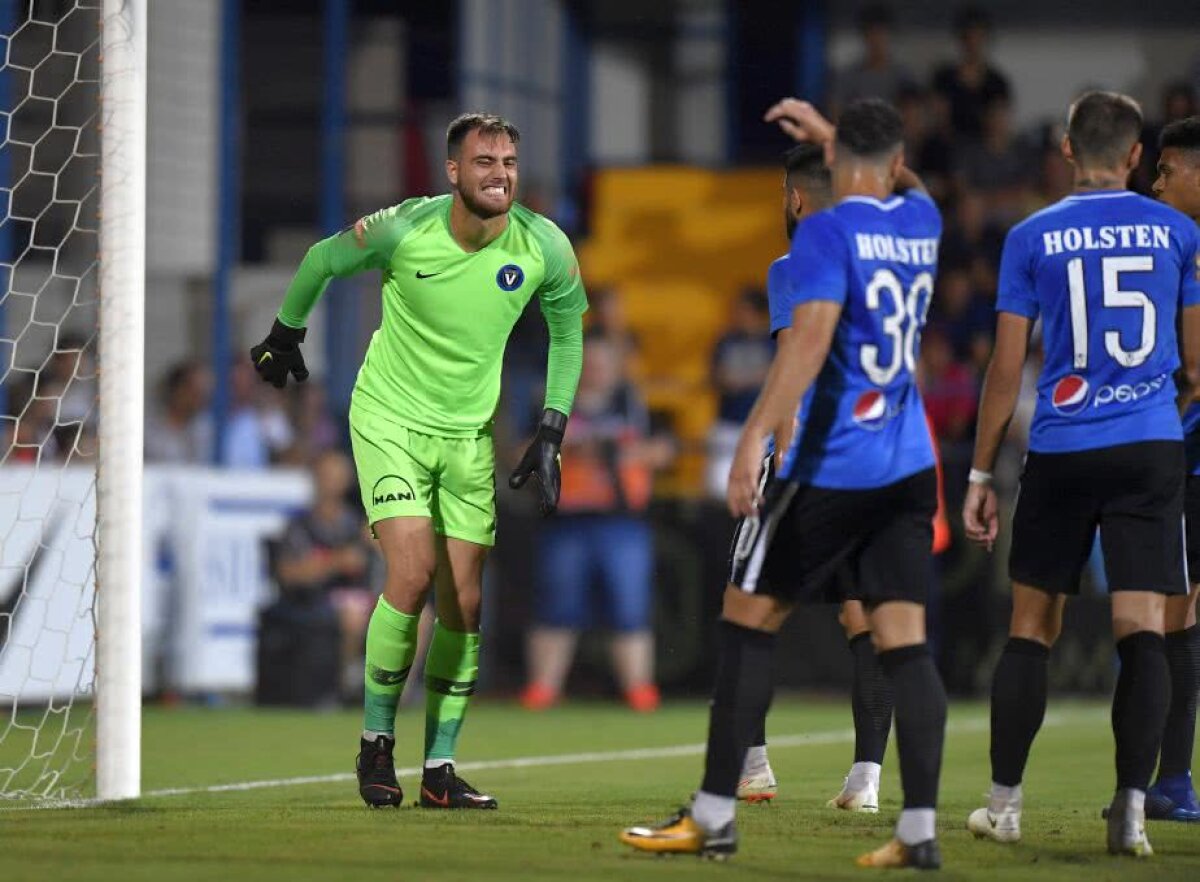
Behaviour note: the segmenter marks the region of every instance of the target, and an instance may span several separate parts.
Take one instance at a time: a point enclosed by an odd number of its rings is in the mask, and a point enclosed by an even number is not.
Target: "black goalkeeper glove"
[[[264,341],[250,350],[250,355],[255,368],[262,379],[278,388],[285,388],[289,372],[297,382],[304,382],[310,377],[298,345],[305,339],[306,328],[292,328],[283,324],[276,318],[269,334]]]
[[[560,454],[567,418],[564,414],[552,409],[545,409],[537,433],[509,480],[510,489],[521,489],[532,474],[537,480],[540,511],[543,517],[553,514],[558,506],[561,485]]]

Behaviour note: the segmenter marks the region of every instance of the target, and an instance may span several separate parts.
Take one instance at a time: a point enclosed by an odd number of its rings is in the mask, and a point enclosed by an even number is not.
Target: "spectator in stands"
[[[221,464],[232,468],[249,469],[265,468],[282,455],[292,443],[293,433],[282,404],[282,392],[258,382],[251,364],[243,359],[238,359],[230,366],[230,410],[221,444]]]
[[[983,133],[985,109],[994,98],[1010,98],[1011,91],[1008,79],[987,60],[987,46],[990,30],[990,18],[983,9],[971,5],[960,9],[956,16],[956,31],[959,42],[960,55],[958,61],[938,67],[933,78],[933,89],[945,97],[949,104],[950,122],[956,134],[967,137],[978,137]]]
[[[995,321],[993,304],[974,288],[969,265],[951,263],[939,269],[930,326],[937,328],[949,345],[951,357],[971,366],[977,376],[981,376],[991,352]]]
[[[978,137],[966,139],[957,152],[954,170],[959,181],[959,192],[971,191],[985,196],[987,217],[1009,224],[1021,220],[1028,205],[1027,197],[1036,177],[1035,151],[1031,145],[1017,135],[1012,124],[1011,104],[1008,96],[998,94],[988,99],[983,109],[983,129]]]
[[[1142,135],[1143,154],[1132,180],[1133,188],[1148,195],[1151,191],[1151,186],[1157,175],[1157,165],[1159,157],[1158,141],[1163,127],[1168,124],[1200,113],[1196,86],[1185,79],[1168,82],[1163,90],[1160,116],[1159,120],[1145,122]]]
[[[62,389],[58,387],[45,387],[43,395],[34,395],[26,400],[17,412],[11,442],[5,462],[9,463],[42,464],[59,459],[62,454],[55,432],[56,427],[57,397]],[[39,382],[38,387],[45,386]]]
[[[273,561],[274,577],[285,597],[300,602],[327,602],[336,610],[342,639],[342,684],[347,695],[354,696],[361,687],[363,651],[366,629],[375,600],[370,570],[376,557],[360,513],[347,499],[354,481],[353,466],[346,455],[336,450],[327,450],[318,454],[312,464],[313,500],[310,509],[293,518],[286,527]]]
[[[712,383],[718,396],[718,415],[709,437],[706,482],[708,494],[724,500],[730,464],[744,423],[766,378],[776,348],[770,330],[770,319],[767,297],[761,290],[748,290],[735,303],[732,329],[718,340],[713,353],[711,365]]]
[[[834,116],[851,101],[861,98],[880,97],[895,102],[902,92],[915,84],[915,79],[910,70],[892,57],[890,42],[894,23],[893,11],[886,5],[873,4],[863,8],[859,14],[858,23],[863,45],[861,57],[855,63],[834,73],[831,95],[831,110]]]
[[[580,631],[591,624],[591,609],[598,605],[611,632],[611,656],[615,675],[626,702],[635,711],[653,711],[660,702],[654,679],[654,646],[652,624],[654,558],[651,528],[644,514],[649,503],[654,469],[666,465],[673,453],[669,440],[649,436],[647,413],[633,386],[626,380],[618,347],[605,337],[591,332],[585,340],[583,373],[563,445],[561,497],[557,516],[541,527],[535,623],[528,636],[528,684],[522,695],[522,705],[533,710],[545,709],[560,700]],[[598,589],[600,604],[593,604],[592,589]]]
[[[616,291],[606,288],[601,288],[589,294],[589,333],[605,337],[614,348],[627,374],[636,378],[641,376],[639,365],[640,344],[635,332],[630,328],[621,298]]]
[[[906,154],[928,188],[930,193],[940,204],[946,202],[952,194],[954,155],[954,139],[950,119],[949,101],[938,92],[926,92],[915,86],[901,92],[896,102],[905,124],[905,142]]]
[[[956,359],[950,338],[940,326],[927,327],[922,337],[920,364],[920,386],[927,413],[937,439],[945,446],[970,442],[978,401],[977,381],[972,371]]]
[[[54,430],[55,440],[64,458],[94,455],[95,432],[98,415],[98,386],[94,354],[89,347],[89,341],[78,335],[64,334],[59,338],[57,345],[41,375],[44,379],[38,382],[54,389],[52,396],[57,402],[57,424]]]
[[[64,424],[93,424],[97,418],[96,410],[98,397],[96,365],[93,351],[89,345],[89,341],[78,335],[63,334],[47,366],[51,379],[62,386],[63,391],[59,406],[59,421]]]
[[[961,191],[955,200],[952,212],[947,212],[952,219],[947,222],[939,253],[939,262],[942,266],[951,264],[969,266],[977,256],[982,256],[992,265],[997,265],[1008,227],[1002,219],[989,217],[989,200],[983,193],[969,189]]]
[[[1070,194],[1073,188],[1072,168],[1063,155],[1058,143],[1061,138],[1043,145],[1040,152],[1039,171],[1034,199],[1031,209],[1036,210],[1058,201]]]
[[[212,378],[207,368],[197,362],[185,361],[171,367],[164,379],[161,410],[152,416],[146,428],[145,441],[145,457],[147,462],[173,464],[208,464],[212,457],[212,427],[208,412],[212,389]]]
[[[279,462],[290,465],[308,465],[320,454],[328,450],[338,448],[340,440],[339,430],[330,412],[325,385],[315,377],[310,377],[309,382],[290,384],[287,389],[288,421],[294,429],[292,443],[282,456]]]

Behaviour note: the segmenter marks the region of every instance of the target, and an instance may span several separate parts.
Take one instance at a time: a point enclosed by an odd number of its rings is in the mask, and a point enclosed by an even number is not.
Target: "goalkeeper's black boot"
[[[373,809],[388,806],[399,807],[403,799],[403,793],[397,781],[393,757],[394,740],[380,734],[373,742],[364,738],[360,741],[360,751],[356,763],[356,769],[360,795],[366,804]]]
[[[424,808],[463,809],[498,809],[497,799],[480,792],[456,775],[453,764],[448,762],[434,768],[424,768],[419,805]]]

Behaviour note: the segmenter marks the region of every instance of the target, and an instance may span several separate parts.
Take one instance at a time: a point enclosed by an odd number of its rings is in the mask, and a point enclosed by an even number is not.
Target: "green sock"
[[[480,637],[478,633],[455,632],[445,629],[439,620],[435,626],[425,665],[426,707],[425,759],[454,761],[457,739],[464,719],[469,698],[474,692],[477,678]]]
[[[364,684],[364,731],[393,734],[399,700],[415,657],[419,616],[399,612],[381,596],[371,616],[367,632]]]

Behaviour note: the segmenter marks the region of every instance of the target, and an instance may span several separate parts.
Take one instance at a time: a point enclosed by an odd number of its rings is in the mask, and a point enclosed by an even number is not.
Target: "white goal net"
[[[101,280],[102,154],[108,156],[110,136],[101,132],[112,116],[107,85],[102,103],[101,55],[110,40],[100,25],[113,4],[104,0],[0,0],[0,361],[0,799],[70,799],[95,795],[96,752],[97,510],[102,507],[107,469],[100,457],[101,394],[101,327],[108,319],[101,299]],[[130,441],[141,447],[140,430]]]

